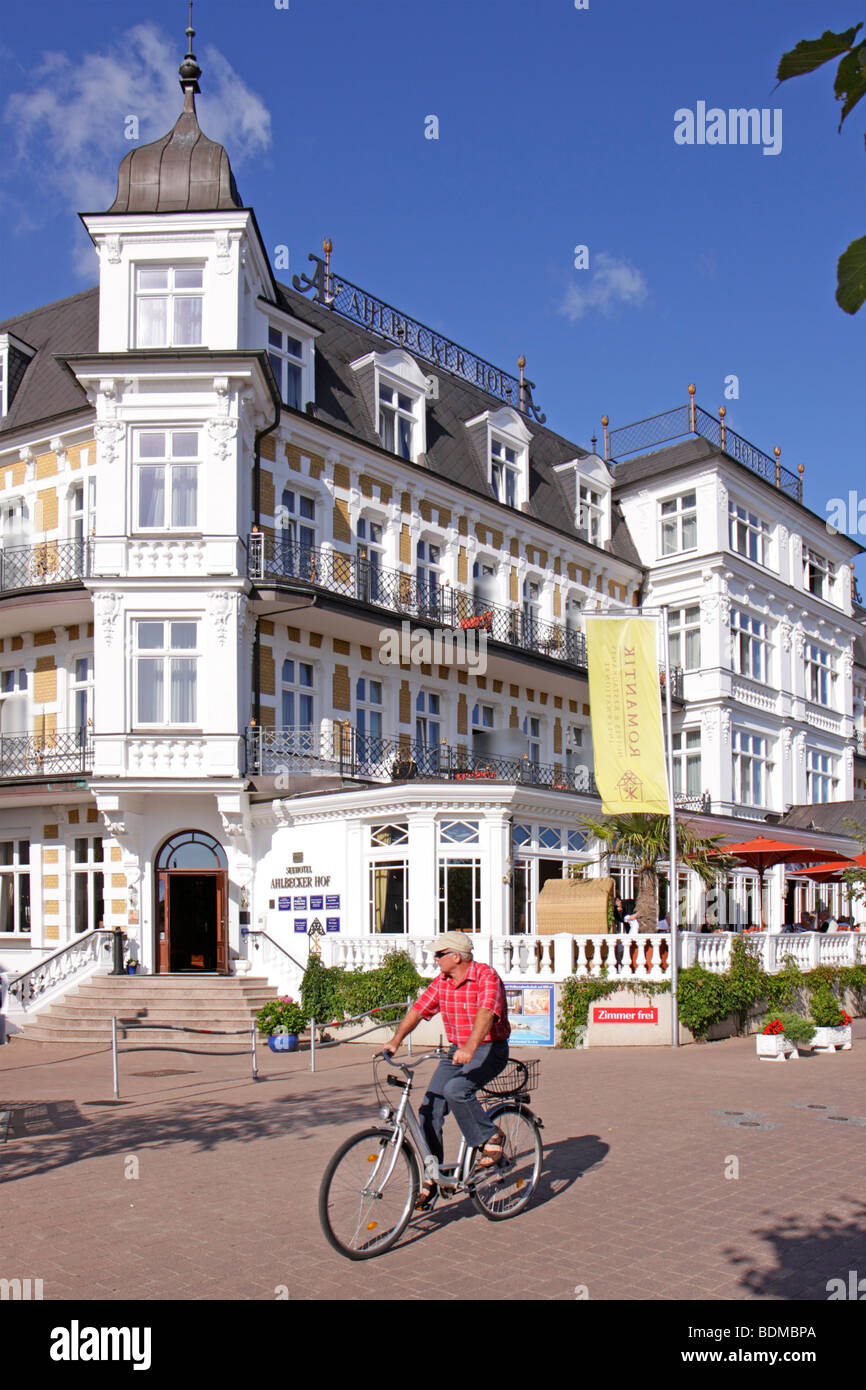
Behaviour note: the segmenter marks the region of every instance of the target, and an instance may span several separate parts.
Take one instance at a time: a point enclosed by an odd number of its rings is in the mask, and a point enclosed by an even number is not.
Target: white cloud
[[[578,280],[568,286],[558,311],[574,323],[596,309],[608,318],[619,306],[640,307],[648,296],[648,287],[642,272],[628,262],[602,251],[590,254],[590,270],[577,272]]]
[[[139,119],[139,145],[157,139],[172,127],[183,105],[177,72],[181,56],[177,45],[151,23],[134,26],[107,50],[73,58],[62,52],[46,52],[29,86],[10,95],[2,114],[18,158],[8,177],[25,175],[35,190],[52,195],[49,211],[55,210],[58,202],[76,211],[105,210],[115,197],[117,166],[134,143],[124,139],[125,122],[131,114]],[[220,51],[207,46],[199,57],[203,70],[203,93],[196,102],[203,133],[226,145],[234,170],[271,144],[271,117],[260,98],[249,89]],[[76,268],[93,277],[93,257],[75,251]]]

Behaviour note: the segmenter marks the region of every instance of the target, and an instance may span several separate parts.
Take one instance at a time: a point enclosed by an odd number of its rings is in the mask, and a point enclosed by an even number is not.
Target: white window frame
[[[672,734],[672,744],[673,791],[675,796],[698,797],[702,795],[702,750],[700,729],[696,727],[683,729]],[[697,768],[696,778],[689,776]],[[689,782],[697,783],[693,789]]]
[[[833,601],[837,572],[836,567],[830,559],[809,546],[804,546],[803,555],[803,585],[804,591],[827,602]],[[820,591],[811,587],[809,581],[811,571],[820,577]]]
[[[835,708],[835,686],[836,676],[831,651],[815,642],[807,641],[804,648],[806,698],[813,703],[829,708]]]
[[[504,407],[494,411],[488,411],[466,422],[466,429],[476,429],[480,426],[484,426],[486,434],[476,441],[476,446],[480,448],[483,442],[485,449],[484,456],[488,483],[494,496],[500,504],[516,510],[524,510],[529,500],[529,446],[532,436],[519,412],[512,407]],[[501,495],[494,476],[494,461],[513,469],[515,477],[514,503],[507,502],[505,496]],[[494,455],[494,444],[500,449],[509,449],[514,455],[514,462],[509,462],[504,455]]]
[[[68,727],[77,737],[79,746],[85,746],[92,729],[94,681],[94,658],[92,650],[70,652],[68,659]],[[84,722],[80,723],[76,715],[76,705],[83,694],[85,714]],[[88,668],[84,680],[79,678],[76,670],[78,663],[87,661]]]
[[[578,499],[577,532],[581,538],[596,546],[602,545],[605,514],[603,494],[578,477]]]
[[[201,510],[203,501],[202,472],[203,465],[202,432],[198,426],[174,424],[160,428],[142,427],[134,429],[132,444],[133,476],[132,500],[133,512],[133,532],[146,535],[177,534],[201,534]],[[141,521],[143,469],[163,469],[163,510],[161,523],[145,524]],[[195,482],[194,493],[195,519],[194,523],[173,521],[174,495],[174,473],[183,468],[196,470],[193,475]],[[151,436],[163,435],[166,441],[166,452],[161,456],[142,456],[142,439]],[[174,454],[174,436],[195,436],[196,449],[193,455]]]
[[[769,746],[767,736],[736,728],[732,732],[732,781],[733,799],[736,804],[763,808],[767,806],[770,792],[770,780],[773,764],[769,756]],[[760,781],[759,797],[754,796],[756,770]]]
[[[768,685],[772,679],[772,647],[767,623],[742,609],[732,607],[731,619],[732,670],[737,674]],[[759,669],[757,673],[754,668],[757,664]]]
[[[771,535],[769,523],[745,504],[730,498],[728,511],[729,527],[729,548],[732,552],[765,568],[769,568]]]
[[[426,403],[427,377],[409,353],[400,348],[384,353],[370,353],[350,363],[350,368],[357,372],[372,367],[374,426],[382,448],[386,448],[380,432],[380,390],[385,387],[407,398],[411,404],[410,410],[404,413],[411,416],[412,430],[409,461],[416,464],[426,451]],[[400,453],[395,453],[395,457],[403,457]]]
[[[315,341],[321,331],[312,328],[289,315],[269,310],[265,321],[264,334],[264,346],[270,360],[272,354],[279,358],[281,365],[287,362],[300,367],[299,407],[291,407],[283,396],[283,378],[274,373],[282,402],[288,408],[305,412],[307,403],[315,399]],[[284,342],[287,337],[301,344],[300,358],[270,343],[270,329],[282,333]]]
[[[658,506],[659,525],[658,542],[660,559],[665,559],[671,556],[696,550],[698,542],[697,527],[697,504],[696,489],[659,499]],[[665,548],[665,539],[666,529],[673,526],[675,533],[675,545],[671,548]],[[691,544],[685,545],[685,529],[690,523],[694,528],[694,540]],[[674,508],[666,513],[664,507]]]
[[[807,803],[812,804],[825,804],[835,800],[838,783],[838,775],[837,760],[827,751],[807,747],[806,777],[807,781]],[[822,794],[816,795],[816,791]]]
[[[316,728],[315,716],[316,704],[316,667],[314,663],[300,658],[293,653],[287,653],[281,665],[280,696],[280,726],[285,736],[290,734],[292,751],[303,752],[315,751],[314,745]],[[301,702],[308,699],[310,703],[310,720],[302,723],[297,717]],[[292,695],[296,714],[291,724],[286,721],[286,695]],[[292,663],[293,671],[291,678],[286,676],[286,663]],[[309,685],[302,679],[301,668],[310,674]]]
[[[32,842],[27,836],[11,838],[2,837],[0,843],[12,845],[12,862],[8,864],[0,864],[0,882],[7,875],[12,881],[12,926],[10,931],[0,931],[4,937],[17,936],[32,937],[32,904],[33,900],[31,876]],[[21,845],[27,845],[27,858],[22,860]],[[22,896],[21,883],[25,878],[27,882],[27,892]],[[27,916],[27,926],[22,926],[22,918]],[[5,901],[5,886],[3,896]]]
[[[701,617],[699,604],[668,609],[669,657],[671,666],[680,666],[684,672],[701,670]],[[691,639],[697,636],[697,660],[690,656]]]
[[[31,728],[31,686],[27,669],[21,666],[11,666],[0,669],[0,733],[1,737],[18,738],[28,736]],[[7,729],[3,727],[8,716],[4,716],[3,706],[8,702],[17,700],[23,726],[19,729]]]
[[[74,939],[78,935],[103,925],[108,899],[109,860],[104,839],[101,834],[91,835],[75,835],[68,857],[71,882],[70,904],[71,930],[70,936]],[[78,883],[83,880],[85,884],[84,896],[85,900],[84,925],[79,929],[76,924],[78,904]],[[95,881],[97,876],[102,876],[102,892],[103,918],[98,921],[96,916],[98,900]],[[78,851],[77,846],[82,840],[86,845],[84,860],[77,858]],[[98,859],[94,851],[98,841],[103,858]]]
[[[194,260],[188,261],[175,260],[171,261],[135,261],[132,266],[133,300],[133,348],[144,350],[159,348],[172,348],[205,346],[208,341],[206,317],[207,299],[205,289],[206,265],[204,261]],[[168,301],[169,311],[166,316],[166,342],[146,344],[141,343],[141,304],[163,297]],[[177,327],[174,310],[175,302],[184,299],[199,299],[201,307],[201,329],[198,338],[187,341],[177,337]],[[167,271],[168,287],[141,290],[140,285],[140,274],[149,271]],[[194,271],[201,271],[201,287],[176,287],[175,278],[178,271]]]
[[[202,619],[200,615],[151,615],[133,618],[133,725],[135,729],[150,730],[177,728],[198,730],[201,726],[201,700],[203,692],[201,686],[202,659],[201,640]],[[195,662],[194,698],[195,702],[195,718],[189,721],[171,720],[171,664],[172,660],[191,660]],[[140,716],[140,681],[139,666],[142,661],[162,661],[163,669],[162,688],[163,720],[147,721]],[[139,636],[142,626],[158,623],[168,629],[169,645],[165,645],[165,634],[160,648],[139,647]],[[194,648],[171,646],[171,628],[173,624],[196,627],[196,644]]]

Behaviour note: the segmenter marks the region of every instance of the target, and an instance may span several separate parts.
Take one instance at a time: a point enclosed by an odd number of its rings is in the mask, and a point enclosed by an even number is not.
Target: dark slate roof
[[[37,350],[5,418],[0,421],[0,438],[17,428],[86,407],[86,397],[74,378],[54,357],[98,352],[98,289],[94,288],[0,323],[0,332],[10,331]],[[280,284],[277,301],[285,310],[320,331],[316,341],[316,419],[380,449],[377,429],[349,363],[373,351],[391,351],[395,345]],[[429,367],[439,378],[440,399],[427,402],[427,466],[430,472],[493,499],[484,463],[473,448],[464,423],[487,410],[500,410],[505,403],[440,367]],[[587,456],[587,451],[530,418],[530,516],[574,538],[574,479],[554,472],[556,465]],[[610,552],[639,569],[642,565],[618,504],[613,504]],[[508,530],[508,512],[503,507],[503,530]]]
[[[87,407],[86,395],[69,371],[53,358],[55,354],[95,353],[98,349],[98,291],[96,287],[0,323],[0,331],[13,333],[37,351],[29,363],[7,414],[0,421],[0,437],[23,425],[30,425]]]
[[[850,826],[852,822],[866,830],[866,800],[854,800],[817,804],[809,804],[793,806],[778,821],[779,828],[787,826],[793,829],[812,830],[843,836],[849,838],[858,838],[856,831]]]
[[[376,426],[358,390],[357,379],[349,364],[371,352],[390,352],[396,345],[281,284],[277,285],[280,306],[321,333],[316,342],[316,418],[344,430],[374,446],[381,446]],[[465,424],[481,413],[501,409],[506,403],[443,369],[418,359],[422,368],[439,378],[439,399],[427,401],[427,468],[433,473],[493,499],[485,467],[472,449]],[[569,478],[570,488],[554,470],[557,465],[587,456],[587,451],[527,416],[526,424],[532,436],[530,444],[530,516],[574,537],[574,481]],[[640,560],[620,512],[614,510],[611,552],[640,568]]]

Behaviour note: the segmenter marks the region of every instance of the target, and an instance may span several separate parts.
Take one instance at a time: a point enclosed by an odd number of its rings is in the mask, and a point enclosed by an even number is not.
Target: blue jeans
[[[441,1164],[444,1156],[442,1133],[444,1121],[450,1109],[453,1113],[467,1144],[478,1149],[495,1136],[496,1126],[487,1117],[481,1105],[475,1097],[477,1090],[485,1085],[503,1070],[509,1059],[508,1043],[504,1040],[480,1045],[469,1063],[456,1066],[451,1060],[444,1059],[435,1071],[419,1111],[419,1115],[425,1138],[433,1155]],[[451,1046],[450,1057],[458,1049]]]

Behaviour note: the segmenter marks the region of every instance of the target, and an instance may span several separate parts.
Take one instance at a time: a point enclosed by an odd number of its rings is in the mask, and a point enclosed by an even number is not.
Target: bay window
[[[137,512],[136,525],[137,530],[195,529],[197,525],[197,502],[200,459],[199,448],[199,433],[194,430],[141,430],[136,432],[134,445],[135,491]]]
[[[197,621],[181,620],[139,620],[134,624],[135,657],[136,724],[141,725],[168,726],[193,725],[197,722],[198,630]]]
[[[137,267],[135,283],[135,347],[142,348],[196,346],[202,344],[203,302],[203,265],[148,265]]]

